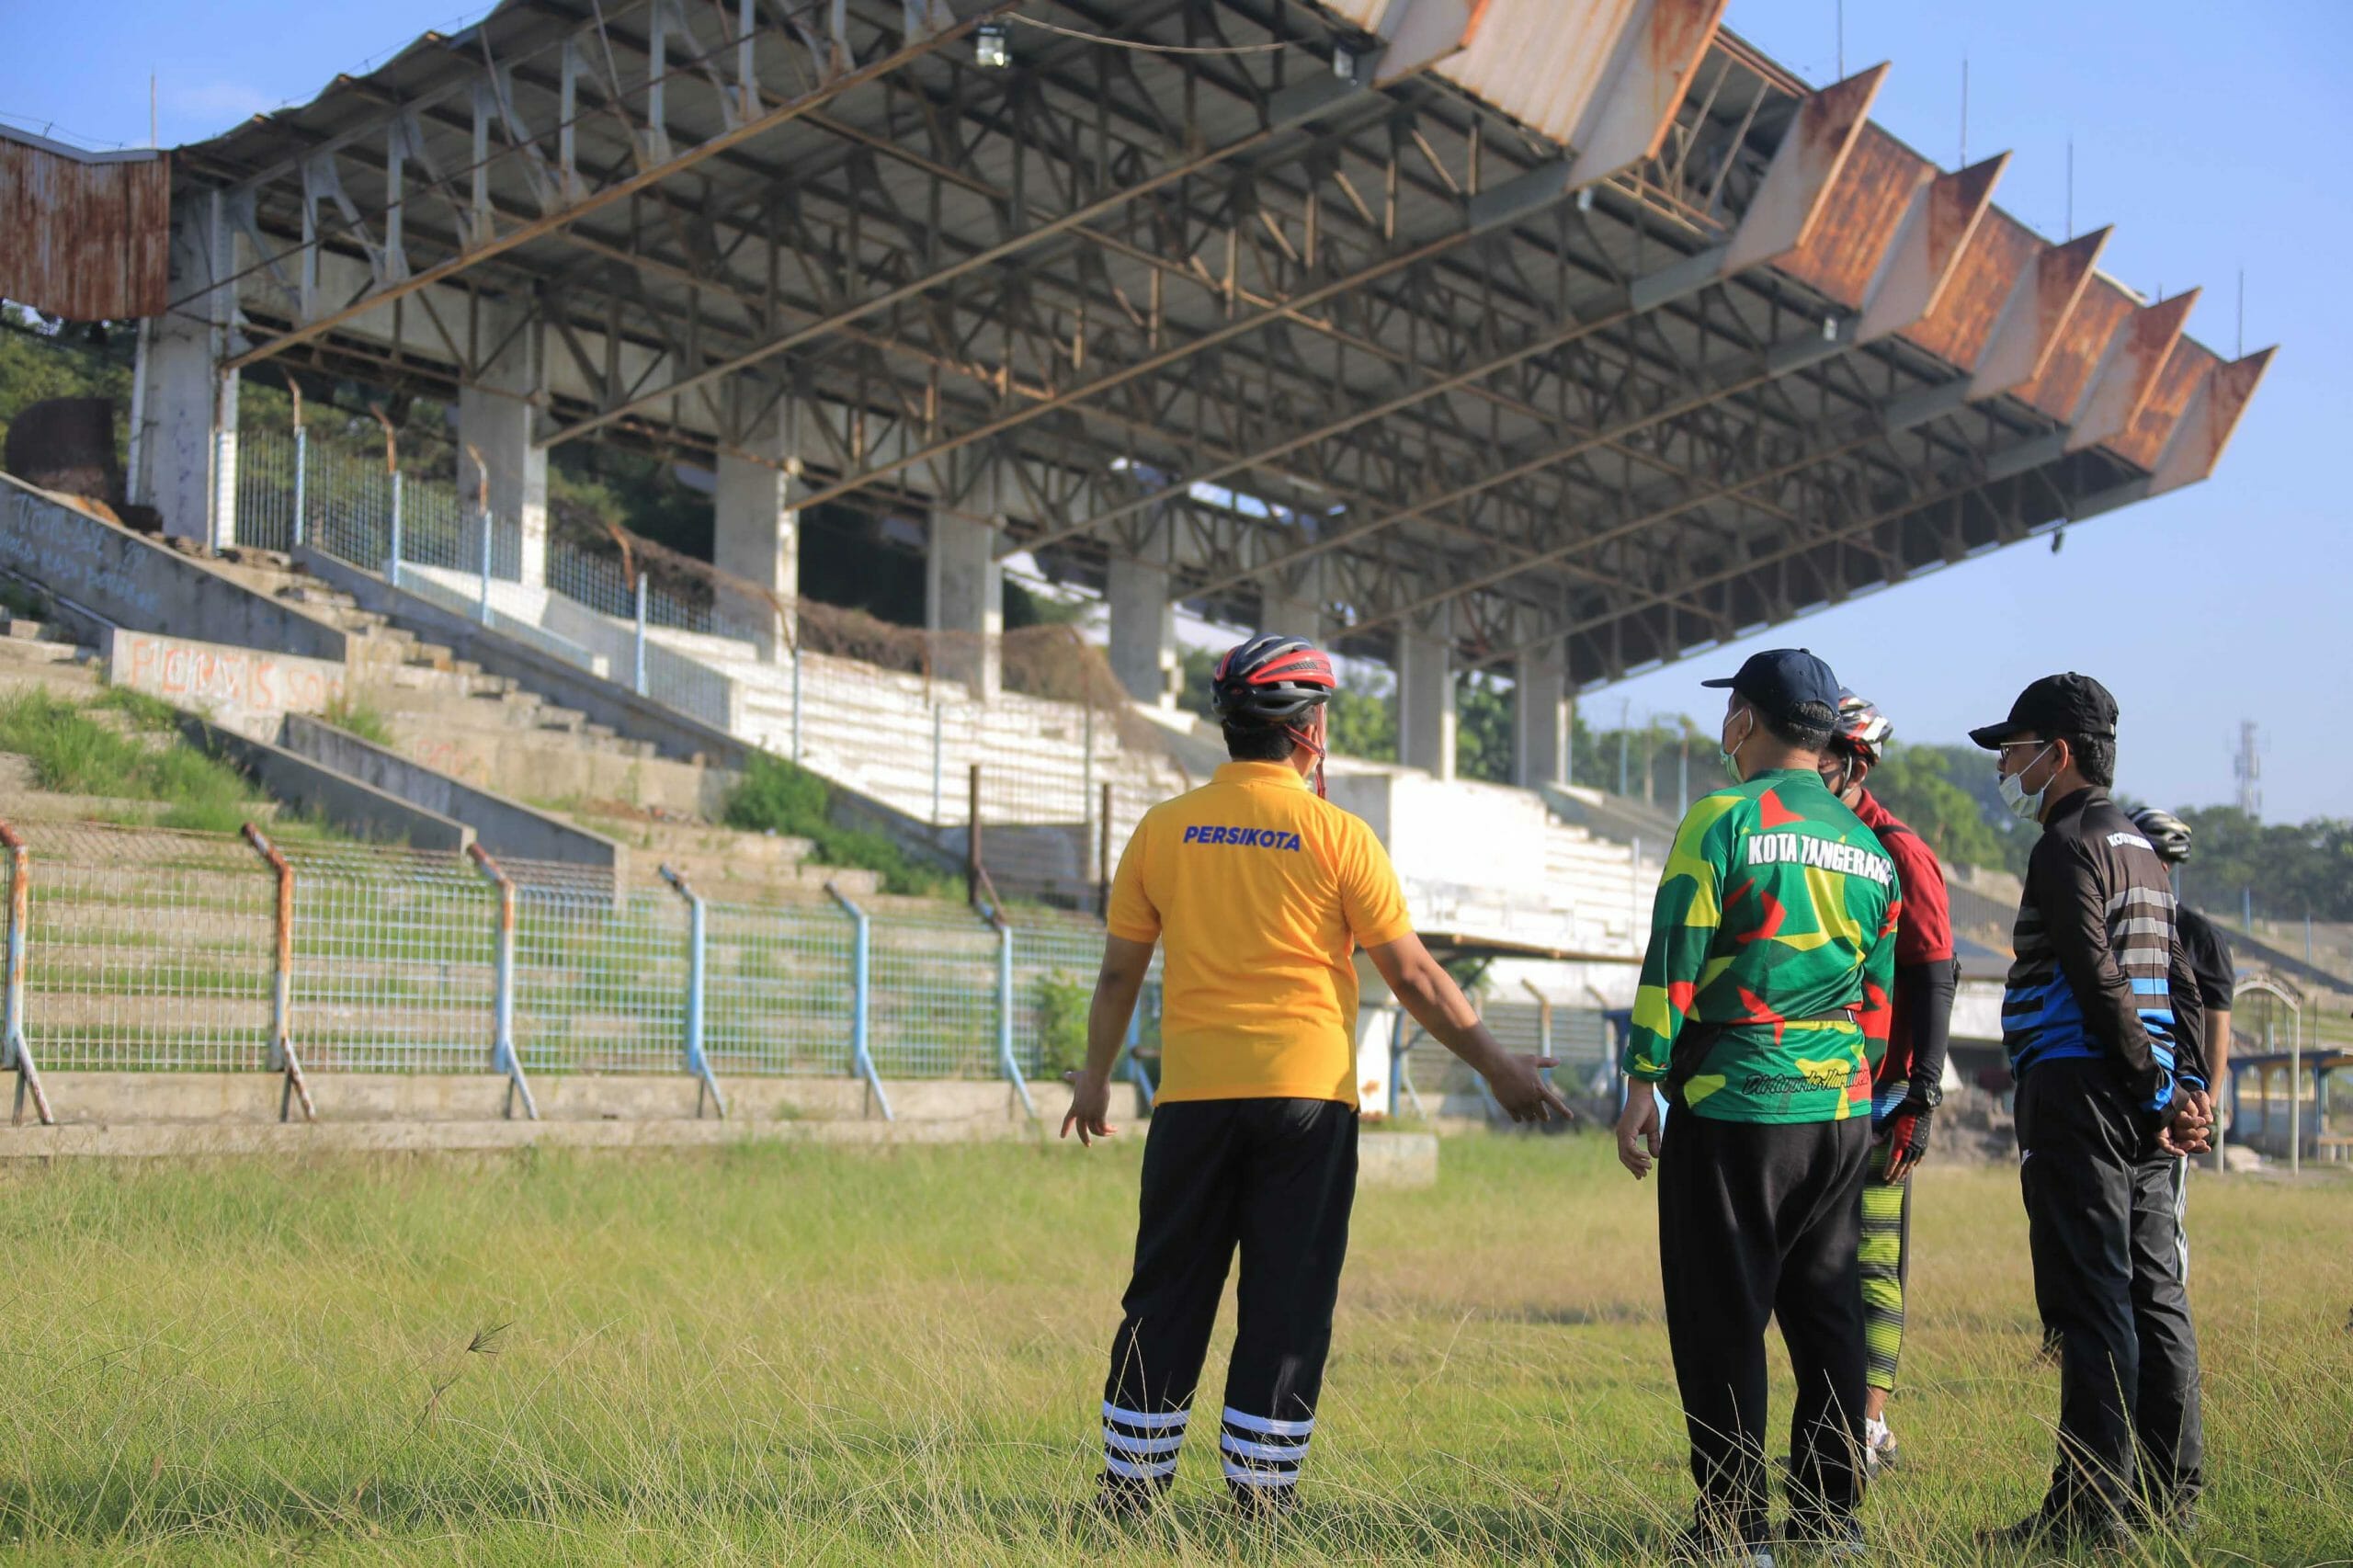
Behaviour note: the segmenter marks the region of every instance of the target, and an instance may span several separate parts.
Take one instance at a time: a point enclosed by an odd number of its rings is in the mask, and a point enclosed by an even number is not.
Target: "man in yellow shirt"
[[[1506,1052],[1412,930],[1396,875],[1369,825],[1321,798],[1325,703],[1336,685],[1328,658],[1302,640],[1267,633],[1229,651],[1213,672],[1212,701],[1232,757],[1209,784],[1152,809],[1126,846],[1112,887],[1106,950],[1090,1013],[1088,1061],[1077,1074],[1063,1135],[1108,1136],[1109,1074],[1157,944],[1165,943],[1161,1081],[1144,1149],[1138,1246],[1101,1404],[1106,1462],[1098,1502],[1113,1514],[1142,1512],[1172,1483],[1226,1273],[1239,1247],[1238,1327],[1222,1410],[1221,1460],[1233,1501],[1249,1511],[1288,1511],[1313,1432],[1357,1176],[1356,947],[1365,947],[1385,983],[1428,1032],[1483,1074],[1514,1120],[1546,1120],[1569,1109],[1538,1072],[1551,1062]]]

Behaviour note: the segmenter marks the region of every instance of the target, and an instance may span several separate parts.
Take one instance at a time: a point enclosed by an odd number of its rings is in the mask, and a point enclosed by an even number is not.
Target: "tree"
[[[1513,781],[1513,696],[1483,670],[1459,672],[1455,681],[1456,718],[1456,770],[1461,778],[1506,785]]]
[[[1967,778],[1972,771],[1991,776],[1985,754],[1971,748],[1898,744],[1890,750],[1883,763],[1871,773],[1869,786],[1874,796],[1949,862],[2022,871],[2030,839],[2022,834],[2004,835],[1984,801],[1954,778],[1955,772]],[[2003,820],[2014,822],[1996,796],[1991,810],[2001,812]]]

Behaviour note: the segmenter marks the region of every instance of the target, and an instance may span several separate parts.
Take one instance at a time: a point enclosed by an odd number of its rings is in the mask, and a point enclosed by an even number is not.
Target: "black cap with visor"
[[[2015,701],[2007,718],[2001,722],[1970,730],[1970,739],[1982,749],[1997,750],[2019,735],[2029,732],[2044,739],[2061,736],[2088,739],[2114,739],[2119,711],[2115,699],[2097,680],[2076,672],[2044,676],[2026,687]]]

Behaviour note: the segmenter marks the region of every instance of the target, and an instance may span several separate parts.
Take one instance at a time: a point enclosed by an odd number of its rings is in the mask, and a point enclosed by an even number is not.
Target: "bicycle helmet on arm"
[[[1319,759],[1314,785],[1320,797],[1324,792],[1322,760],[1326,749],[1310,739],[1303,727],[1310,710],[1327,703],[1337,683],[1328,656],[1303,639],[1275,633],[1262,633],[1227,651],[1213,669],[1211,685],[1211,710],[1222,725],[1236,730],[1279,729],[1295,744],[1309,748]]]

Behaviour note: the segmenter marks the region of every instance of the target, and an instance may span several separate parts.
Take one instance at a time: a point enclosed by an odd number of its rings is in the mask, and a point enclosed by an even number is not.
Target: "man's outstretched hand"
[[[1115,1131],[1108,1122],[1110,1100],[1109,1075],[1081,1070],[1064,1074],[1064,1081],[1071,1085],[1072,1101],[1061,1128],[1060,1137],[1067,1138],[1075,1125],[1083,1145],[1090,1146],[1093,1139],[1115,1136]]]
[[[1616,1125],[1619,1159],[1638,1181],[1648,1175],[1658,1158],[1661,1123],[1657,1099],[1650,1083],[1631,1079],[1627,1084],[1628,1098]]]
[[[1558,1065],[1557,1058],[1506,1053],[1487,1076],[1490,1089],[1500,1106],[1514,1122],[1545,1122],[1557,1118],[1564,1122],[1574,1120],[1574,1112],[1552,1084],[1541,1076],[1542,1072]]]

